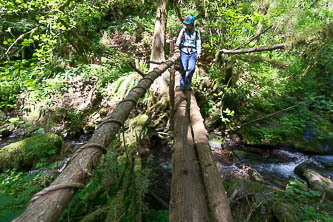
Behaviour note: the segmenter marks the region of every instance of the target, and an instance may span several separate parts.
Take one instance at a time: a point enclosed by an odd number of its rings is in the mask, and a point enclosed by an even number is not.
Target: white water
[[[304,154],[297,152],[293,153],[285,150],[276,150],[275,153],[286,157],[291,160],[290,162],[274,163],[257,163],[250,165],[261,173],[268,173],[278,177],[287,179],[300,178],[294,173],[294,169],[300,164],[304,162],[314,162],[315,164],[320,166],[320,165],[317,161],[310,157]]]

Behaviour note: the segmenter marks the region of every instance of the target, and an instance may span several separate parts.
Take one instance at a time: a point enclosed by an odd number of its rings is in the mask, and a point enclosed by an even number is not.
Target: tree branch
[[[35,27],[35,28],[31,30],[28,32],[21,34],[10,46],[4,54],[5,55],[2,55],[0,59],[1,59],[6,56],[7,56],[9,52],[16,43],[21,39],[28,34],[31,34],[29,33],[33,34],[38,28],[39,27]]]
[[[223,49],[219,51],[219,53],[230,54],[237,54],[250,53],[255,52],[268,51],[272,51],[278,49],[283,49],[285,45],[285,43],[281,43],[271,46],[262,46],[255,48],[243,49],[231,50]]]
[[[278,111],[267,115],[263,117],[257,118],[251,121],[241,124],[240,127],[253,123],[259,121],[263,119],[265,119],[274,115],[278,114],[282,112],[284,112],[290,109],[294,108],[298,106],[298,105],[299,104],[295,105],[292,106]]]
[[[134,64],[130,62],[129,64],[131,68],[143,77],[146,75],[143,73],[143,72],[136,68],[136,66]]]
[[[259,37],[261,37],[259,36],[266,32],[271,28],[274,26],[272,25],[270,26],[262,32],[261,32],[249,40],[241,44],[241,45],[234,49],[234,50],[238,50],[239,49],[243,46],[247,45],[248,44]]]

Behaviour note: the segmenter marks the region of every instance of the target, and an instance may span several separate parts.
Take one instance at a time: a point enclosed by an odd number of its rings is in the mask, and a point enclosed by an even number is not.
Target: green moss
[[[297,150],[305,152],[309,152],[313,153],[322,154],[324,153],[323,149],[320,146],[320,142],[318,140],[314,139],[315,140],[307,141],[296,141],[294,145]]]
[[[253,152],[248,152],[240,150],[234,150],[233,153],[239,157],[241,159],[249,159],[254,161],[258,161],[263,160],[263,155],[258,154]]]
[[[20,169],[26,169],[30,168],[33,164],[37,163],[42,158],[51,156],[60,152],[63,146],[63,139],[59,136],[55,134],[44,134],[40,135],[37,135],[9,145],[5,147],[0,150],[0,171],[7,169],[15,168]]]
[[[226,186],[225,187],[228,194],[232,194],[237,188],[238,192],[239,197],[240,196],[245,195],[251,193],[258,193],[264,190],[264,186],[263,185],[252,181],[247,179],[232,178],[229,182],[230,185]]]
[[[298,221],[298,218],[296,217],[297,213],[297,210],[295,206],[290,203],[288,203],[284,200],[283,199],[279,199],[273,203],[272,207],[274,215],[277,219],[280,222],[294,222]]]

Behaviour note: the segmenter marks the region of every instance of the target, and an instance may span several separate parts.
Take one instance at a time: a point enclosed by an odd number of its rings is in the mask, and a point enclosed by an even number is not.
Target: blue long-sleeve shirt
[[[176,41],[176,45],[181,45],[181,50],[187,54],[196,52],[199,54],[201,54],[201,43],[200,32],[196,28],[191,32],[187,29],[185,27],[181,29],[181,30]],[[182,41],[182,37],[184,35],[183,39]]]

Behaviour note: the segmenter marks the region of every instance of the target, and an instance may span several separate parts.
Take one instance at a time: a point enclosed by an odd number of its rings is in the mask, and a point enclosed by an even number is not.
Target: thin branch
[[[268,51],[272,51],[278,49],[283,49],[285,45],[285,43],[281,43],[271,46],[262,46],[255,48],[244,49],[232,50],[223,49],[219,51],[220,53],[229,54],[237,54],[250,53],[255,52]]]
[[[288,110],[294,108],[298,106],[299,104],[292,106],[279,111],[275,112],[271,114],[269,114],[263,117],[258,118],[248,122],[241,124],[240,127],[243,126],[253,123],[258,121],[272,116]]]
[[[136,67],[131,61],[129,64],[131,68],[143,77],[146,75],[143,73],[143,72],[136,68]]]
[[[232,50],[237,50],[241,48],[241,47],[246,45],[248,44],[259,37],[261,37],[259,36],[266,32],[271,28],[274,26],[272,25],[270,26],[262,32],[261,32],[249,40],[241,44],[241,45],[234,49]]]
[[[33,33],[39,28],[37,27],[33,29],[28,32],[21,34],[10,46],[7,50],[4,55],[2,55],[0,59],[1,59],[5,56],[8,55],[9,52],[14,45],[21,39],[28,34]]]

